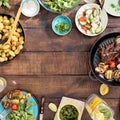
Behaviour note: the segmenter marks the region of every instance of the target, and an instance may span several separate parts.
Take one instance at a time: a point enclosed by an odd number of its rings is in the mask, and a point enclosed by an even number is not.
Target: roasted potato
[[[13,59],[16,55],[18,55],[23,48],[24,42],[24,37],[22,33],[23,32],[22,29],[19,24],[18,24],[16,28],[15,27],[15,32],[13,34],[10,42],[7,42],[2,45],[1,43],[0,48],[0,62],[2,62]],[[8,39],[12,28],[12,26],[14,22],[14,18],[10,17],[12,18],[10,18],[6,16],[0,16],[0,40],[3,40]],[[2,53],[1,52],[1,51],[5,53],[4,54]]]

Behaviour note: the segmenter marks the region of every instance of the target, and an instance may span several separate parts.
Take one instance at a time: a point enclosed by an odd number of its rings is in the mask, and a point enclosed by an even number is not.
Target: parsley
[[[0,0],[0,8],[2,6],[6,7],[10,9],[11,7],[9,3],[9,0]]]

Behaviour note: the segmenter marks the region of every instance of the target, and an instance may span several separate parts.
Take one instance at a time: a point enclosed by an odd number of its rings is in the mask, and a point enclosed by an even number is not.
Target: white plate
[[[94,8],[100,9],[100,6],[97,4],[92,3],[90,4],[86,4],[81,7],[80,8],[77,12],[75,18],[75,22],[77,27],[80,32],[88,36],[95,36],[101,34],[105,29],[108,23],[108,17],[106,11],[103,9],[100,14],[101,24],[103,28],[103,29],[99,34],[95,34],[87,33],[81,28],[81,26],[78,21],[78,16],[82,14],[84,10],[87,10],[85,9],[92,7],[90,8],[96,7]]]
[[[103,7],[106,11],[108,13],[113,16],[120,17],[120,6],[118,11],[117,9],[116,11],[116,8],[112,8],[111,5],[112,4],[116,5],[117,7],[118,5],[118,1],[120,0],[105,0],[104,6]],[[100,1],[102,0],[98,0]]]

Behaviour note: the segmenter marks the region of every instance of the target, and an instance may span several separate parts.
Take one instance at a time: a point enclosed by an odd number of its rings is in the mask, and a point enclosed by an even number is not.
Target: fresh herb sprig
[[[9,0],[0,0],[0,8],[2,6],[6,7],[10,9],[11,7],[9,3]]]

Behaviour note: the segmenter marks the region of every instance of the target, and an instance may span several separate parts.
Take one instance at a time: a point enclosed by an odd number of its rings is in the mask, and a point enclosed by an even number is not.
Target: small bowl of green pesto
[[[71,104],[67,104],[63,106],[58,110],[57,115],[58,120],[80,120],[80,114],[81,116],[80,112],[79,108],[78,108],[75,106]]]
[[[71,31],[72,25],[71,21],[68,17],[64,16],[58,16],[54,18],[52,22],[52,28],[54,32],[58,35],[62,35],[62,36],[67,34]]]

